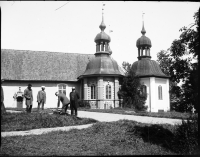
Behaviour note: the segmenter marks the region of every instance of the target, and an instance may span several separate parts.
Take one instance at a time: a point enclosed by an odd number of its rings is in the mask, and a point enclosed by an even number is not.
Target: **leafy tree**
[[[123,68],[126,70],[127,70],[126,76],[123,78],[123,82],[121,88],[121,93],[123,98],[124,104],[125,106],[123,107],[128,107],[133,108],[140,111],[142,110],[146,110],[148,108],[145,105],[145,103],[147,96],[146,94],[141,92],[141,86],[139,78],[136,76],[134,72],[131,68],[131,64],[130,64],[127,62],[122,62],[125,64],[122,64]]]
[[[127,75],[131,68],[131,64],[127,62],[123,62],[122,65],[122,66],[126,72],[125,75]]]
[[[198,99],[198,73],[197,73],[199,65],[198,62],[192,62],[192,58],[193,60],[197,58],[199,60],[198,52],[199,46],[199,9],[194,15],[195,23],[192,24],[189,28],[185,27],[184,27],[179,30],[183,33],[181,33],[180,38],[173,41],[171,47],[167,50],[169,51],[161,51],[157,54],[158,60],[157,60],[160,64],[160,66],[164,73],[171,76],[170,83],[170,97],[172,104],[171,108],[172,107],[177,111],[190,111],[194,106],[197,111],[198,111],[198,105],[197,107]],[[187,52],[193,57],[186,57],[185,53]],[[181,82],[182,84],[179,88],[178,84]]]

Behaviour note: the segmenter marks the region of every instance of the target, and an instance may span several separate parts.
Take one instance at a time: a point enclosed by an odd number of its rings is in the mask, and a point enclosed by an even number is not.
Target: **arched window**
[[[107,84],[109,85],[106,85],[106,99],[111,99],[111,85]]]
[[[58,87],[58,92],[61,93],[65,94],[66,96],[66,86],[68,85],[64,84],[59,84]]]
[[[142,85],[141,88],[141,94],[144,95],[147,93],[147,89],[146,85]]]
[[[162,97],[162,86],[160,84],[158,87],[158,99],[160,100],[164,99]]]
[[[95,85],[92,85],[91,88],[91,99],[95,99],[95,95],[96,97],[95,92]]]

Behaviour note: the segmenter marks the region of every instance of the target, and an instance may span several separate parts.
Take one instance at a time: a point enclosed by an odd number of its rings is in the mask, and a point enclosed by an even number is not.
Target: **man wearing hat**
[[[4,104],[4,94],[2,86],[2,84],[4,80],[1,80],[1,117],[3,113],[4,114],[6,111]]]
[[[58,102],[57,107],[61,106],[60,105],[60,100],[62,102],[63,106],[62,105],[62,110],[60,114],[63,113],[67,113],[67,110],[68,106],[70,103],[69,99],[67,98],[65,94],[61,93],[58,94],[58,92],[56,92],[55,95],[58,96]]]
[[[26,103],[26,109],[27,113],[31,113],[33,99],[33,95],[31,87],[33,86],[30,84],[28,84],[28,86],[24,91],[24,96],[26,100],[25,105]]]
[[[73,115],[75,109],[75,116],[77,116],[77,112],[78,102],[79,96],[77,92],[75,91],[75,87],[72,87],[72,92],[70,92],[70,103],[71,115]]]
[[[42,105],[42,110],[44,110],[44,105],[46,102],[46,97],[45,86],[42,86],[41,89],[43,90],[38,91],[37,97],[38,107],[38,111],[39,113],[40,105]]]

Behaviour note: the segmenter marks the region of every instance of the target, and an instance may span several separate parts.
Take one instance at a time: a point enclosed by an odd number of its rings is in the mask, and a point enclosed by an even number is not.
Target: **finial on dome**
[[[101,31],[105,31],[103,30],[107,27],[106,26],[104,23],[104,18],[103,14],[104,16],[103,10],[104,10],[103,6],[105,6],[105,4],[103,4],[102,9],[102,21],[99,27],[101,30]]]
[[[146,31],[144,27],[144,18],[143,20],[143,25],[141,33],[144,35],[145,35]],[[143,14],[145,14],[144,12],[142,15],[142,19],[143,18]]]

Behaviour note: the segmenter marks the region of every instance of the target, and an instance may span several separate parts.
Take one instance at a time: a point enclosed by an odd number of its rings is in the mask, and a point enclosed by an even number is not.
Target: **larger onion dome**
[[[105,23],[104,25],[103,13],[102,15],[102,21],[99,27],[101,30],[102,31],[98,34],[97,35],[95,39],[96,45],[96,50],[95,57],[91,60],[88,63],[85,71],[80,77],[100,76],[104,75],[105,76],[123,76],[124,74],[124,73],[120,68],[116,61],[112,58],[111,57],[112,51],[109,45],[110,40],[111,42],[110,36],[105,33],[104,30],[106,27]]]
[[[87,65],[86,69],[82,76],[95,75],[123,75],[120,71],[119,67],[116,61],[109,56],[110,55],[104,54],[99,54],[94,56],[96,57],[91,60],[90,61]]]
[[[101,32],[97,34],[94,40],[96,43],[100,41],[99,40],[107,41],[109,43],[111,40],[110,36],[105,33],[104,31],[106,27],[106,25],[104,23],[104,18],[102,14],[102,21],[99,27],[101,30]]]

